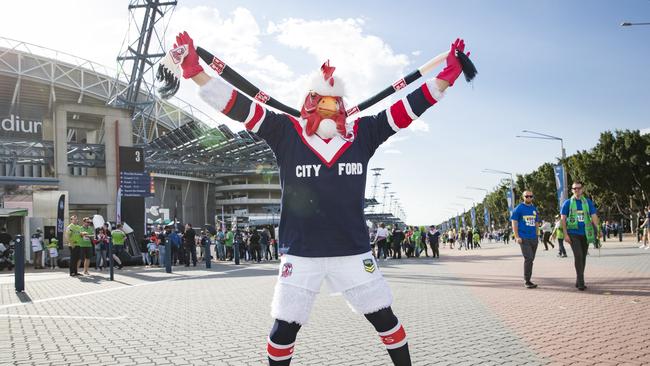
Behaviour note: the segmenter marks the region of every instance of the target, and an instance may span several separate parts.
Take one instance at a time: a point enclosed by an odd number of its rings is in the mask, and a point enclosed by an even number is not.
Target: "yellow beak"
[[[319,102],[317,109],[317,113],[326,118],[330,117],[337,113],[338,109],[338,104],[336,98],[329,96],[323,96]]]

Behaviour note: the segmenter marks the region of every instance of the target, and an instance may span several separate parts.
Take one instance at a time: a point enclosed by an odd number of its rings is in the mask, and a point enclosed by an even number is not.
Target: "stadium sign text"
[[[42,128],[43,122],[41,121],[27,120],[21,119],[19,115],[12,114],[8,117],[3,118],[0,122],[0,130],[2,136],[13,137],[19,137],[33,139],[42,139]]]

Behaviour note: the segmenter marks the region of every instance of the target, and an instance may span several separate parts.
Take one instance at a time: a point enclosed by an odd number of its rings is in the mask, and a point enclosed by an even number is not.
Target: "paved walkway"
[[[630,242],[607,242],[599,257],[594,249],[588,259],[586,279],[589,290],[579,293],[574,287],[572,258],[557,258],[554,252],[539,250],[532,279],[541,286],[534,290],[524,289],[521,276],[523,262],[516,245],[485,244],[482,250],[464,251],[441,249],[441,260],[426,258],[380,262],[380,267],[393,289],[395,300],[394,309],[407,329],[414,365],[587,365],[602,364],[641,365],[650,363],[650,251],[640,250]],[[0,271],[0,364],[29,365],[133,365],[137,364],[230,365],[263,365],[265,360],[265,339],[272,322],[269,309],[277,268],[275,263],[236,266],[229,264],[213,264],[212,270],[177,267],[171,276],[156,268],[131,268],[116,272],[116,282],[105,281],[106,273],[77,279],[69,278],[65,271],[28,273],[25,293],[18,297],[13,291],[12,277]],[[360,316],[351,312],[340,296],[329,296],[325,288],[315,303],[310,322],[300,331],[293,365],[391,365],[372,327]]]

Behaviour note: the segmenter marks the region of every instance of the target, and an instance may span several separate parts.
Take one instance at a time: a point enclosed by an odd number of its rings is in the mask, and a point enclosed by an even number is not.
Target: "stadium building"
[[[249,217],[257,223],[271,223],[279,218],[280,192],[277,170],[271,150],[260,138],[245,131],[235,132],[177,98],[166,101],[156,99],[146,115],[133,118],[131,111],[115,102],[127,88],[127,82],[112,76],[117,74],[95,63],[58,51],[0,37],[0,227],[7,227],[10,234],[30,235],[38,228],[44,230],[46,238],[53,235],[56,221],[58,198],[65,195],[65,220],[74,214],[80,217],[99,215],[110,221],[118,219],[118,209],[137,235],[143,235],[148,224],[162,223],[176,220],[198,226],[217,224],[216,219],[230,220],[233,215]],[[124,177],[132,167],[143,166],[144,179],[139,172],[133,187],[125,183]],[[146,182],[146,192],[142,192],[142,182]],[[143,91],[141,98],[144,102],[148,97]]]

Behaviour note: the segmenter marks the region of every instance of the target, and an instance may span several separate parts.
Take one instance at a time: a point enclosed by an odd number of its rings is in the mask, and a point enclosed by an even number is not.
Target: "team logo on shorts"
[[[375,270],[376,269],[374,261],[371,259],[364,259],[363,262],[364,270],[369,273],[373,273]]]
[[[283,266],[281,273],[281,277],[287,278],[287,277],[291,276],[293,269],[293,267],[291,263],[285,263]]]

